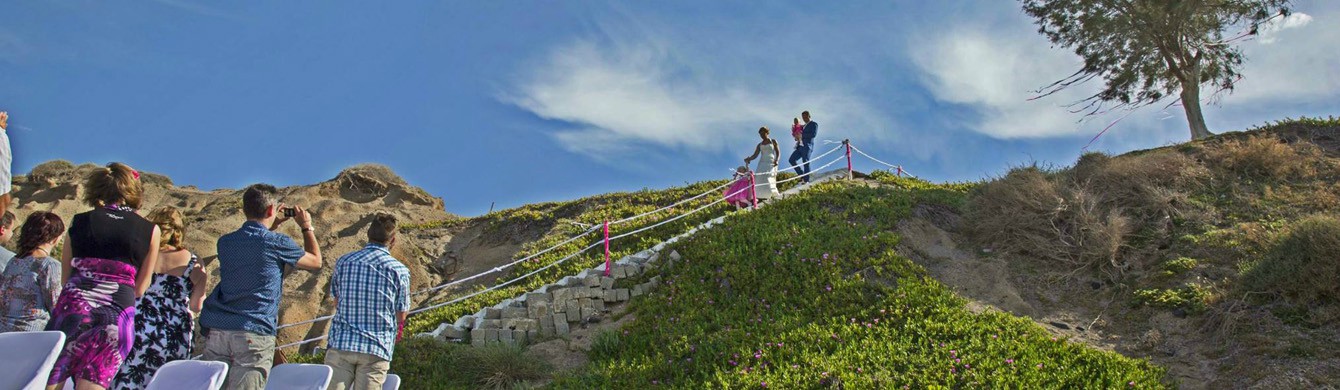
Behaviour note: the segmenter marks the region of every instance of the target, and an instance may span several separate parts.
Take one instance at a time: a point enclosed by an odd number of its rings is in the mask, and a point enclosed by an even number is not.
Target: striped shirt
[[[377,244],[369,244],[362,249],[345,255],[337,260],[331,282],[331,294],[337,301],[336,313],[332,321],[328,347],[335,350],[364,353],[391,360],[398,331],[397,313],[409,310],[410,302],[409,292],[410,284],[409,270],[390,254],[387,247]]]

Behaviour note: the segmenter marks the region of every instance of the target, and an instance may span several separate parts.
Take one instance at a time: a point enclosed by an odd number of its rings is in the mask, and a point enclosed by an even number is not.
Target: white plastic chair
[[[333,369],[327,365],[289,363],[273,367],[270,373],[265,390],[325,390],[329,386],[333,373]]]
[[[383,386],[383,390],[398,390],[400,386],[400,377],[395,374],[387,374]]]
[[[224,385],[229,366],[225,362],[214,361],[178,360],[164,364],[154,374],[148,385],[146,390],[168,390],[187,389],[218,390]]]
[[[14,332],[0,333],[0,350],[7,353],[0,353],[0,389],[41,389],[45,388],[50,372],[64,345],[65,337],[64,332],[54,331],[43,331],[39,332]]]

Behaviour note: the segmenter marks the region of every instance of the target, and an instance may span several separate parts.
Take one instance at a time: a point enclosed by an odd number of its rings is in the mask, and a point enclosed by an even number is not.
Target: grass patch
[[[1316,215],[1301,220],[1290,226],[1281,238],[1264,258],[1245,267],[1243,273],[1243,287],[1249,291],[1262,291],[1276,293],[1295,304],[1332,304],[1340,302],[1340,262],[1335,261],[1340,252],[1340,219],[1333,215]]]
[[[896,254],[895,223],[919,204],[961,204],[970,185],[950,189],[902,178],[877,178],[908,184],[899,189],[862,187],[840,183],[822,184],[807,193],[781,201],[698,234],[674,246],[685,257],[672,273],[665,273],[662,287],[632,302],[637,319],[620,333],[599,336],[586,371],[556,378],[555,388],[644,388],[663,385],[673,388],[1059,388],[1091,388],[1164,387],[1164,370],[1149,363],[1054,338],[1028,320],[1001,313],[974,314],[966,309],[965,302],[911,261]]]

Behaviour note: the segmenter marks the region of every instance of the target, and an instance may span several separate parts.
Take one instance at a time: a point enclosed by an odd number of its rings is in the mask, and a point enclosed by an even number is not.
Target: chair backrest
[[[400,377],[395,374],[387,374],[383,386],[383,390],[398,390],[400,386]]]
[[[229,366],[224,362],[212,361],[186,360],[176,360],[165,364],[157,370],[147,386],[147,390],[164,390],[187,389],[218,390],[224,385]]]
[[[43,331],[39,332],[14,332],[0,333],[0,351],[14,352],[21,351],[25,353],[0,353],[0,389],[41,389],[45,387],[52,368],[64,345],[65,337],[64,332],[54,331]]]
[[[276,366],[272,368],[265,389],[270,390],[325,390],[330,384],[333,372],[332,368],[326,365],[289,363]]]

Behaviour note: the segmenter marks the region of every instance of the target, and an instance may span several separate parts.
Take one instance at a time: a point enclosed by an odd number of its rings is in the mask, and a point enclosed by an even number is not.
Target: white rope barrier
[[[818,168],[813,169],[803,175],[798,175],[784,180],[780,180],[775,183],[780,184],[787,182],[801,179],[822,171],[827,168],[845,159],[845,156],[839,156],[838,158]]]
[[[612,226],[632,221],[638,219],[661,212],[703,197],[711,194],[717,191],[727,187],[734,182],[728,182],[724,184],[692,197],[652,211],[636,215],[608,223]]]
[[[867,154],[856,147],[851,145],[851,149],[855,151],[859,154],[873,161],[898,170],[899,171],[912,177],[917,177],[904,169],[900,166],[892,164],[887,163]]]
[[[603,226],[592,226],[585,231],[553,246],[514,261],[465,278],[414,292],[414,296],[432,292],[479,278],[485,275],[495,273],[532,259],[561,247],[596,231]],[[490,291],[504,287],[562,263],[604,243],[597,242],[554,262],[526,274],[491,287],[445,302],[414,310],[409,314],[416,314],[460,302]],[[612,241],[650,230],[692,215],[725,201],[729,198],[751,189],[743,188],[731,194],[726,194],[719,199],[699,207],[686,213],[628,232],[608,238]],[[610,222],[610,225],[621,224],[671,209],[675,207],[707,196],[734,183],[730,181],[700,194],[652,211]],[[789,179],[777,181],[777,185],[813,175],[843,160],[845,156],[840,157],[803,175],[798,175]],[[329,315],[280,326],[276,329],[282,329],[309,324],[332,319],[334,315]],[[326,335],[319,337],[283,345],[277,348],[285,348],[304,344],[325,339]],[[809,160],[817,160],[837,151],[843,147],[840,145]],[[874,158],[855,148],[860,154],[877,162],[892,167],[897,167]],[[784,168],[788,170],[810,163],[806,162]]]

